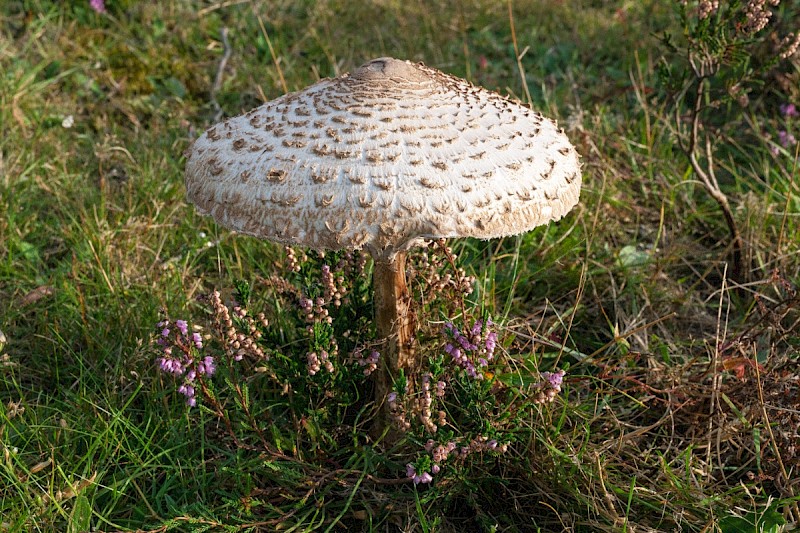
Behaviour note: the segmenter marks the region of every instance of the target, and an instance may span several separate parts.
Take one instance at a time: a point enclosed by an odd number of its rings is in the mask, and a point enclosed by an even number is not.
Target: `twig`
[[[214,11],[226,8],[227,7],[249,2],[251,0],[228,0],[230,1],[221,2],[215,5],[210,6],[202,9],[198,12],[198,16],[202,17]]]
[[[232,51],[228,38],[228,33],[229,31],[227,27],[223,27],[221,31],[221,38],[223,46],[223,55],[218,65],[214,81],[211,90],[211,102],[215,110],[214,122],[218,122],[221,118],[223,114],[223,111],[217,100],[216,96],[221,88],[224,72],[228,61],[231,57]]]
[[[702,103],[705,96],[706,78],[709,74],[705,65],[698,67],[692,59],[691,66],[696,78],[695,101],[691,113],[691,127],[687,146],[683,143],[679,136],[679,145],[689,159],[692,168],[702,183],[707,192],[717,203],[721,209],[730,234],[733,258],[732,276],[734,280],[741,281],[745,271],[742,251],[743,241],[726,195],[722,192],[714,172],[713,148],[710,137],[706,133],[704,150],[706,161],[705,168],[697,158],[700,133],[699,134],[702,109]],[[686,97],[684,92],[680,98]],[[676,113],[680,106],[676,106]],[[680,131],[680,123],[678,125]]]
[[[727,334],[728,316],[725,317],[725,330],[721,329],[722,319],[722,312],[727,283],[727,265],[724,267],[717,313],[717,322],[716,333],[714,339],[714,346],[710,368],[712,375],[712,381],[711,396],[709,404],[710,411],[708,418],[708,444],[706,460],[706,477],[711,478],[713,471],[711,456],[713,447],[712,444],[712,436],[714,432],[715,419],[721,411],[719,404],[720,391],[722,382],[722,376],[718,371],[721,352],[721,348],[724,344]],[[717,428],[717,444],[719,444],[719,438],[722,428]],[[720,464],[720,471],[724,478],[724,469],[722,464]]]

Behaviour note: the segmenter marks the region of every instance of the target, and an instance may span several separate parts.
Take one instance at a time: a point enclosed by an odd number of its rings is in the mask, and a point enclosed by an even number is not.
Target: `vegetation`
[[[798,176],[800,81],[798,2],[623,1],[449,0],[440,2],[312,0],[167,2],[12,0],[0,6],[0,531],[623,531],[779,531],[800,521],[800,414],[800,180]],[[391,410],[403,436],[394,445],[371,433],[371,371],[378,362],[370,289],[371,261],[357,253],[317,254],[231,234],[194,212],[184,199],[182,154],[193,138],[222,116],[238,114],[267,100],[385,55],[418,60],[523,101],[559,120],[583,157],[584,187],[580,206],[562,221],[514,239],[431,243],[408,258],[425,371],[395,384]]]

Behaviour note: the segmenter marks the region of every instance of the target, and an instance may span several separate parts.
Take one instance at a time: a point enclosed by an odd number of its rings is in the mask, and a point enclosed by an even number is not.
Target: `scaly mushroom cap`
[[[212,215],[218,223],[241,232],[274,241],[320,249],[367,248],[374,257],[390,257],[421,239],[468,236],[486,239],[521,233],[564,216],[578,201],[581,183],[578,154],[555,122],[504,97],[424,65],[384,57],[368,63],[348,75],[321,81],[301,91],[286,95],[210,128],[189,148],[185,176],[188,197],[202,213]]]

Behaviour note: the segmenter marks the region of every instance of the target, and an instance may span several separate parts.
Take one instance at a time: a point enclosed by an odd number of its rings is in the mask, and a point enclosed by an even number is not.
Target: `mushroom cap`
[[[301,91],[288,94],[210,128],[188,149],[185,176],[188,199],[219,223],[243,233],[278,242],[331,250],[365,248],[375,257],[389,258],[423,239],[470,236],[485,239],[518,234],[562,217],[578,202],[581,183],[579,157],[557,123],[509,99],[422,64],[380,57],[336,79],[325,79]]]

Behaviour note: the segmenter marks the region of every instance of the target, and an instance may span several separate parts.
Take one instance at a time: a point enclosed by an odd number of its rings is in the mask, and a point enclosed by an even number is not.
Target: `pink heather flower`
[[[195,350],[201,350],[203,346],[199,333],[193,333],[189,338],[189,326],[186,320],[178,320],[174,322],[175,330],[170,330],[170,322],[165,320],[156,324],[161,330],[157,343],[161,348],[162,354],[156,360],[160,370],[176,377],[182,377],[182,382],[177,391],[185,396],[190,407],[196,405],[196,390],[195,385],[199,375],[212,375],[216,369],[213,357],[207,356],[200,358]]]
[[[450,443],[446,446],[442,445],[436,446],[436,448],[432,450],[432,458],[435,463],[439,463],[443,462],[447,459],[449,455],[452,450],[449,445]]]
[[[416,473],[414,465],[409,463],[406,468],[406,473],[407,477],[412,479],[416,477]]]
[[[477,320],[473,326],[471,330],[471,335],[476,336],[480,335],[482,328],[482,320]]]
[[[797,141],[795,137],[790,133],[784,130],[780,130],[778,133],[778,140],[781,145],[785,148],[787,148],[795,145]]]
[[[440,471],[440,466],[436,464],[435,464],[431,467],[431,471],[434,475],[439,473]]]
[[[421,483],[425,484],[430,483],[433,479],[430,473],[426,472],[425,472],[419,476],[414,477],[414,483],[416,484]]]
[[[492,330],[487,336],[485,343],[487,354],[489,358],[491,358],[495,349],[497,342],[497,333]]]
[[[202,338],[199,333],[195,332],[192,335],[192,340],[195,346],[198,350],[203,348]]]
[[[353,353],[357,357],[357,361],[360,366],[364,367],[363,374],[366,376],[368,376],[377,369],[377,365],[380,357],[380,353],[376,350],[372,350],[368,356],[364,357],[360,349]]]
[[[493,357],[494,351],[497,345],[497,333],[489,330],[493,325],[491,319],[478,319],[468,330],[468,335],[462,334],[452,322],[445,323],[445,333],[451,339],[444,347],[445,352],[451,356],[454,363],[466,371],[467,375],[478,380],[483,379],[483,373],[478,371],[478,367],[483,368],[488,366]]]
[[[100,13],[105,13],[106,11],[104,0],[90,0],[90,6],[95,12]]]
[[[387,402],[391,404],[396,402],[397,398],[397,394],[396,392],[392,392],[388,394],[387,398]]]
[[[564,370],[559,370],[555,372],[541,372],[542,381],[533,386],[533,391],[535,392],[534,403],[541,404],[553,401],[561,389],[565,372]]]
[[[188,405],[192,406],[196,405],[195,393],[195,389],[190,385],[183,384],[179,387],[178,392],[186,396]]]
[[[556,388],[560,388],[562,384],[565,371],[563,370],[559,370],[553,373],[549,372],[545,372],[541,374],[549,383],[551,387]]]
[[[315,352],[307,353],[307,366],[309,375],[314,376],[321,368],[320,361],[318,356]]]
[[[797,107],[792,103],[780,104],[779,108],[780,112],[784,117],[791,118],[800,116],[800,112],[798,112]]]

